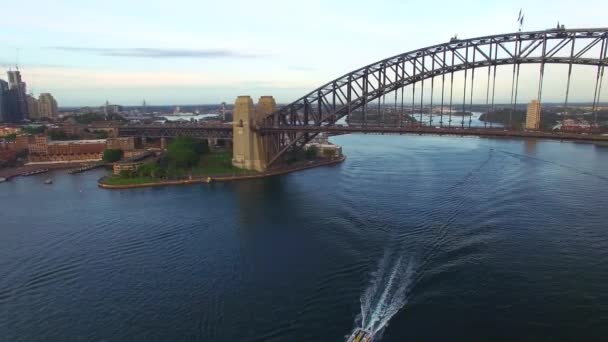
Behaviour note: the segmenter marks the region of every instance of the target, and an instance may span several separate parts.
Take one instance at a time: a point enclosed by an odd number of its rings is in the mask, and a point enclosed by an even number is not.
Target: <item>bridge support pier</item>
[[[272,96],[261,96],[256,107],[253,102],[250,96],[239,96],[235,103],[233,117],[233,155],[232,164],[237,167],[249,170],[253,170],[261,172],[266,170],[270,153],[271,143],[269,136],[263,136],[255,130],[256,123],[260,121],[276,109],[276,103]]]

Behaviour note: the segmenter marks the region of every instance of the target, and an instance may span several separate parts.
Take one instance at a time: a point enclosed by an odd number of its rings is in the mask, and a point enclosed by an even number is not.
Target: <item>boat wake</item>
[[[411,259],[406,260],[403,256],[396,257],[390,253],[386,253],[379,263],[378,268],[372,275],[372,279],[368,287],[361,297],[361,306],[360,323],[362,328],[374,335],[378,333],[387,326],[390,320],[399,310],[405,306],[408,300],[408,291],[411,284],[414,272],[414,265]]]

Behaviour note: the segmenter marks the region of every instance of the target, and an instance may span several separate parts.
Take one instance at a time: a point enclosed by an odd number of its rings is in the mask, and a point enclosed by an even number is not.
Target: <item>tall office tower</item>
[[[5,80],[0,79],[0,122],[6,122],[7,120],[7,111],[9,91],[9,87],[8,82],[4,81]]]
[[[540,130],[541,105],[538,100],[532,100],[529,104],[527,110],[526,123],[525,128],[529,130]]]
[[[9,70],[7,73],[9,81],[9,88],[11,91],[12,96],[15,96],[16,105],[12,109],[14,113],[11,113],[13,118],[13,122],[18,122],[24,119],[28,119],[28,112],[26,94],[26,84],[22,80],[21,75],[19,70]]]
[[[58,106],[56,101],[50,93],[41,93],[38,100],[38,107],[39,115],[42,117],[56,118],[58,113]]]
[[[17,111],[13,113],[14,119],[17,122],[28,118],[27,102],[26,95],[27,87],[25,83],[21,79],[21,72],[18,70],[10,70],[6,73],[8,74],[8,85],[9,89],[13,91],[13,96],[17,96],[16,100],[18,105],[13,109]]]

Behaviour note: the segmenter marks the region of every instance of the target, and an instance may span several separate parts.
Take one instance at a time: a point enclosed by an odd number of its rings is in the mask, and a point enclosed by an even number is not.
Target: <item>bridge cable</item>
[[[401,87],[401,105],[399,119],[399,127],[403,127],[403,123],[404,105],[404,96],[405,86],[402,84]],[[401,78],[403,83],[406,83],[404,82],[405,76],[405,58],[402,63],[402,76]]]
[[[539,83],[538,92],[538,96],[537,96],[539,104],[539,118],[542,112],[542,93],[544,81],[545,64],[545,60],[547,43],[546,34],[545,34],[543,38],[543,44],[542,59],[540,67]],[[540,117],[539,120],[540,122]]]
[[[363,100],[362,123],[362,126],[367,127],[366,115],[367,107],[367,99],[368,79],[368,69],[366,69],[364,73],[363,82],[363,88],[362,92]]]
[[[484,128],[487,128],[487,122],[489,118],[489,110],[490,112],[489,103],[489,94],[490,88],[491,68],[491,61],[490,61],[492,54],[492,45],[490,45],[489,55],[488,60],[488,69],[487,80],[486,101],[486,106],[487,112],[486,117],[484,120]]]
[[[383,126],[384,128],[385,122],[386,103],[386,95],[384,91],[384,90],[382,91],[383,95],[382,102],[383,100],[382,108],[382,112]],[[387,79],[386,70],[386,66],[384,70],[383,85],[383,89],[386,89],[386,83]]]
[[[423,51],[423,54],[421,64],[421,99],[420,101],[421,105],[419,118],[420,116],[420,127],[422,127],[423,121],[423,111],[424,91],[424,83],[425,77],[424,73],[425,65],[425,54]]]
[[[465,71],[464,76],[463,97],[462,109],[461,118],[461,128],[464,129],[464,116],[466,108],[466,97],[468,74],[468,68],[469,49],[469,45],[468,41],[465,45],[465,66],[464,64]]]
[[[497,66],[498,45],[498,43],[496,43],[495,51],[493,52],[495,53],[494,58],[493,82],[492,89],[492,101],[491,99],[492,105],[492,113],[495,117],[495,94],[496,86]],[[493,122],[494,121],[490,120],[490,128],[493,128]]]
[[[432,127],[433,125],[433,106],[434,88],[435,68],[435,57],[433,52],[433,54],[431,75],[431,88],[430,107],[430,113],[429,126]]]
[[[382,66],[378,71],[378,90],[379,94],[383,93],[384,85],[386,80],[385,77],[385,72],[383,76],[382,70]],[[383,94],[381,99],[380,95],[377,100],[378,103],[377,108],[378,115],[377,116],[377,120],[382,120],[382,127],[384,127],[384,111],[381,109],[382,101],[384,101],[384,96]]]
[[[411,117],[415,119],[415,101],[416,77],[416,63],[417,59],[414,59],[413,62],[414,63],[413,74],[414,78],[412,84],[412,110]]]
[[[442,90],[441,101],[440,120],[440,127],[443,128],[443,124],[444,104],[444,99],[445,79],[445,73],[442,72]],[[444,47],[443,52],[443,59],[442,61],[443,65],[442,67],[444,68],[446,64],[445,62],[446,60],[446,50]]]
[[[471,111],[471,115],[469,117],[469,123],[468,127],[470,130],[472,122],[473,101],[474,83],[475,69],[476,53],[476,49],[474,49],[473,52],[473,67],[472,72],[471,87],[470,102],[470,106],[469,110]]]
[[[393,118],[397,115],[398,111],[398,107],[397,109],[398,103],[397,104],[398,98],[398,92],[396,88],[394,91],[394,103]],[[397,82],[398,76],[396,71],[395,74],[395,82]],[[394,125],[397,127],[399,127],[399,125]]]
[[[509,112],[508,129],[512,131],[512,123],[513,107],[512,109],[513,103],[515,86],[516,68],[516,63],[514,63],[513,66],[513,71],[512,80],[511,91],[510,108]],[[516,50],[517,52],[518,41],[516,41],[515,44],[515,53],[517,53]],[[515,59],[514,62],[516,62]]]
[[[596,78],[595,88],[594,93],[593,108],[592,110],[594,114],[594,125],[597,129],[598,126],[599,128],[597,120],[598,118],[597,111],[597,104],[599,101],[599,95],[598,91],[601,87],[600,76],[603,72],[603,68],[602,63],[598,64],[598,68]],[[600,51],[600,61],[604,59],[605,57],[605,52],[606,38],[602,39],[602,43]]]
[[[564,119],[562,120],[567,120],[568,116],[568,109],[569,93],[571,78],[572,69],[573,65],[572,60],[574,55],[575,43],[575,37],[577,36],[573,36],[572,41],[571,51],[569,65],[566,92],[564,110]],[[563,125],[564,121],[562,121],[562,128],[563,130]]]
[[[516,59],[517,71],[515,89],[515,94],[513,108],[513,112],[516,112],[517,108],[518,91],[519,81],[521,63],[519,61],[519,57],[521,53],[522,42],[520,41],[518,50],[516,50]]]
[[[451,78],[450,83],[451,81],[450,90],[450,95],[449,110],[449,114],[448,112],[449,118],[448,127],[451,128],[452,118],[453,95],[454,73],[454,59],[455,55],[453,49],[452,52],[452,58],[451,65],[452,63],[451,70]]]
[[[600,82],[598,92],[598,102],[601,102],[601,94],[603,81],[605,70],[605,65],[602,65],[602,69],[600,77]],[[608,43],[607,39],[605,39],[606,43],[604,49],[604,54],[603,58],[606,59],[604,58],[608,57]]]

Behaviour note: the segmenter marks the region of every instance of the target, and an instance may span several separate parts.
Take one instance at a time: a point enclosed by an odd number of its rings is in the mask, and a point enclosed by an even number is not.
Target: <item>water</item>
[[[496,128],[504,126],[499,123],[493,123],[481,121],[480,116],[484,113],[480,112],[472,112],[470,116],[454,115],[451,116],[451,126],[449,122],[450,118],[449,113],[443,113],[443,127],[460,127],[464,125],[465,128],[472,127],[470,128],[492,127]],[[425,113],[422,114],[416,113],[411,115],[417,120],[428,126],[439,127],[442,116],[436,113],[431,114]]]
[[[195,114],[189,113],[191,114],[174,115],[163,116],[164,119],[170,121],[184,121],[182,120],[189,121],[193,120],[196,121],[203,120],[213,118],[217,118],[221,115],[219,114]]]
[[[562,340],[602,340],[608,333],[608,147],[549,141],[407,136],[352,135],[335,138],[349,158],[342,164],[269,179],[233,183],[118,191],[99,190],[94,182],[104,173],[103,169],[71,176],[54,171],[52,185],[42,185],[48,174],[0,183],[0,341],[342,341],[354,327],[364,325],[378,331],[381,341]]]
[[[377,336],[388,324],[390,320],[398,311],[404,307],[407,302],[407,291],[411,283],[413,272],[413,264],[411,260],[406,263],[403,255],[397,255],[387,252],[379,263],[378,270],[374,272],[372,282],[366,290],[361,298],[361,327],[366,330]]]

